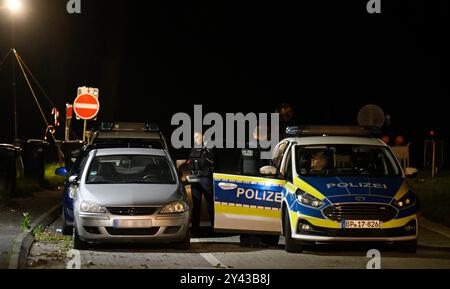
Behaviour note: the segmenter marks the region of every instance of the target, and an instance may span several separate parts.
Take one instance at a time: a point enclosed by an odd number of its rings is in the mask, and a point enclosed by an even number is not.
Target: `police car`
[[[100,129],[93,132],[91,143],[95,144],[135,143],[144,144],[152,148],[169,150],[169,147],[166,138],[160,130],[158,124],[152,123],[129,123],[125,122],[107,123],[105,122],[100,125]]]
[[[334,242],[356,243],[372,241],[398,245],[400,250],[412,252],[416,251],[418,232],[418,200],[408,185],[406,176],[397,159],[388,146],[380,140],[371,136],[370,131],[357,127],[313,127],[301,129],[288,128],[288,132],[298,135],[280,142],[273,153],[273,166],[261,168],[262,177],[214,173],[215,213],[215,231],[222,231],[271,235],[284,235],[286,252],[302,252],[306,245]]]

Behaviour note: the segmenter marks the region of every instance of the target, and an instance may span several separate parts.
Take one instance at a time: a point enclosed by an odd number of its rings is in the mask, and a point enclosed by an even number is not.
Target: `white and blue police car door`
[[[250,232],[260,233],[264,233],[268,232],[273,233],[281,233],[281,206],[284,194],[284,186],[286,181],[278,179],[274,179],[236,175],[222,174],[214,173],[214,180],[215,217],[214,230],[219,231]]]

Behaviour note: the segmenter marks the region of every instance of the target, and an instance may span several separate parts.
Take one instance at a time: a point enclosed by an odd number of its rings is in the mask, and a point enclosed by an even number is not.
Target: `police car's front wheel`
[[[290,253],[302,253],[303,251],[303,246],[296,241],[296,240],[292,238],[292,234],[290,222],[288,213],[286,212],[284,215],[284,227],[285,247],[285,251],[289,252]]]

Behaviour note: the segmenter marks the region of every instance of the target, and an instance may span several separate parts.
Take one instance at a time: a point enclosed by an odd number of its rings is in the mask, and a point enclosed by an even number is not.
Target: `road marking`
[[[202,243],[206,244],[217,243],[224,243],[232,245],[238,244],[240,243],[239,236],[231,236],[227,237],[213,237],[198,239],[200,238],[191,238],[191,243]]]
[[[215,268],[227,269],[229,267],[219,260],[213,255],[210,253],[200,253],[201,258],[202,257]],[[202,241],[198,238],[191,238],[191,243],[198,243],[200,248],[201,248],[205,250],[207,249],[202,245]]]
[[[450,228],[449,230],[446,226],[436,223],[435,223],[423,217],[421,217],[419,221],[419,227],[422,227],[429,230],[430,231],[436,233],[449,239],[450,239]]]
[[[214,267],[217,268],[228,268],[227,266],[220,261],[214,256],[210,253],[200,253],[200,257],[201,256],[209,263]]]

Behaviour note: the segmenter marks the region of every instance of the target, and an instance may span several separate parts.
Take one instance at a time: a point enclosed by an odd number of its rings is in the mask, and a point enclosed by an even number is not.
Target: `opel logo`
[[[355,197],[355,200],[361,202],[366,200],[366,198],[364,197]]]
[[[132,216],[136,214],[134,213],[136,213],[134,208],[130,208],[128,211],[128,214]]]

